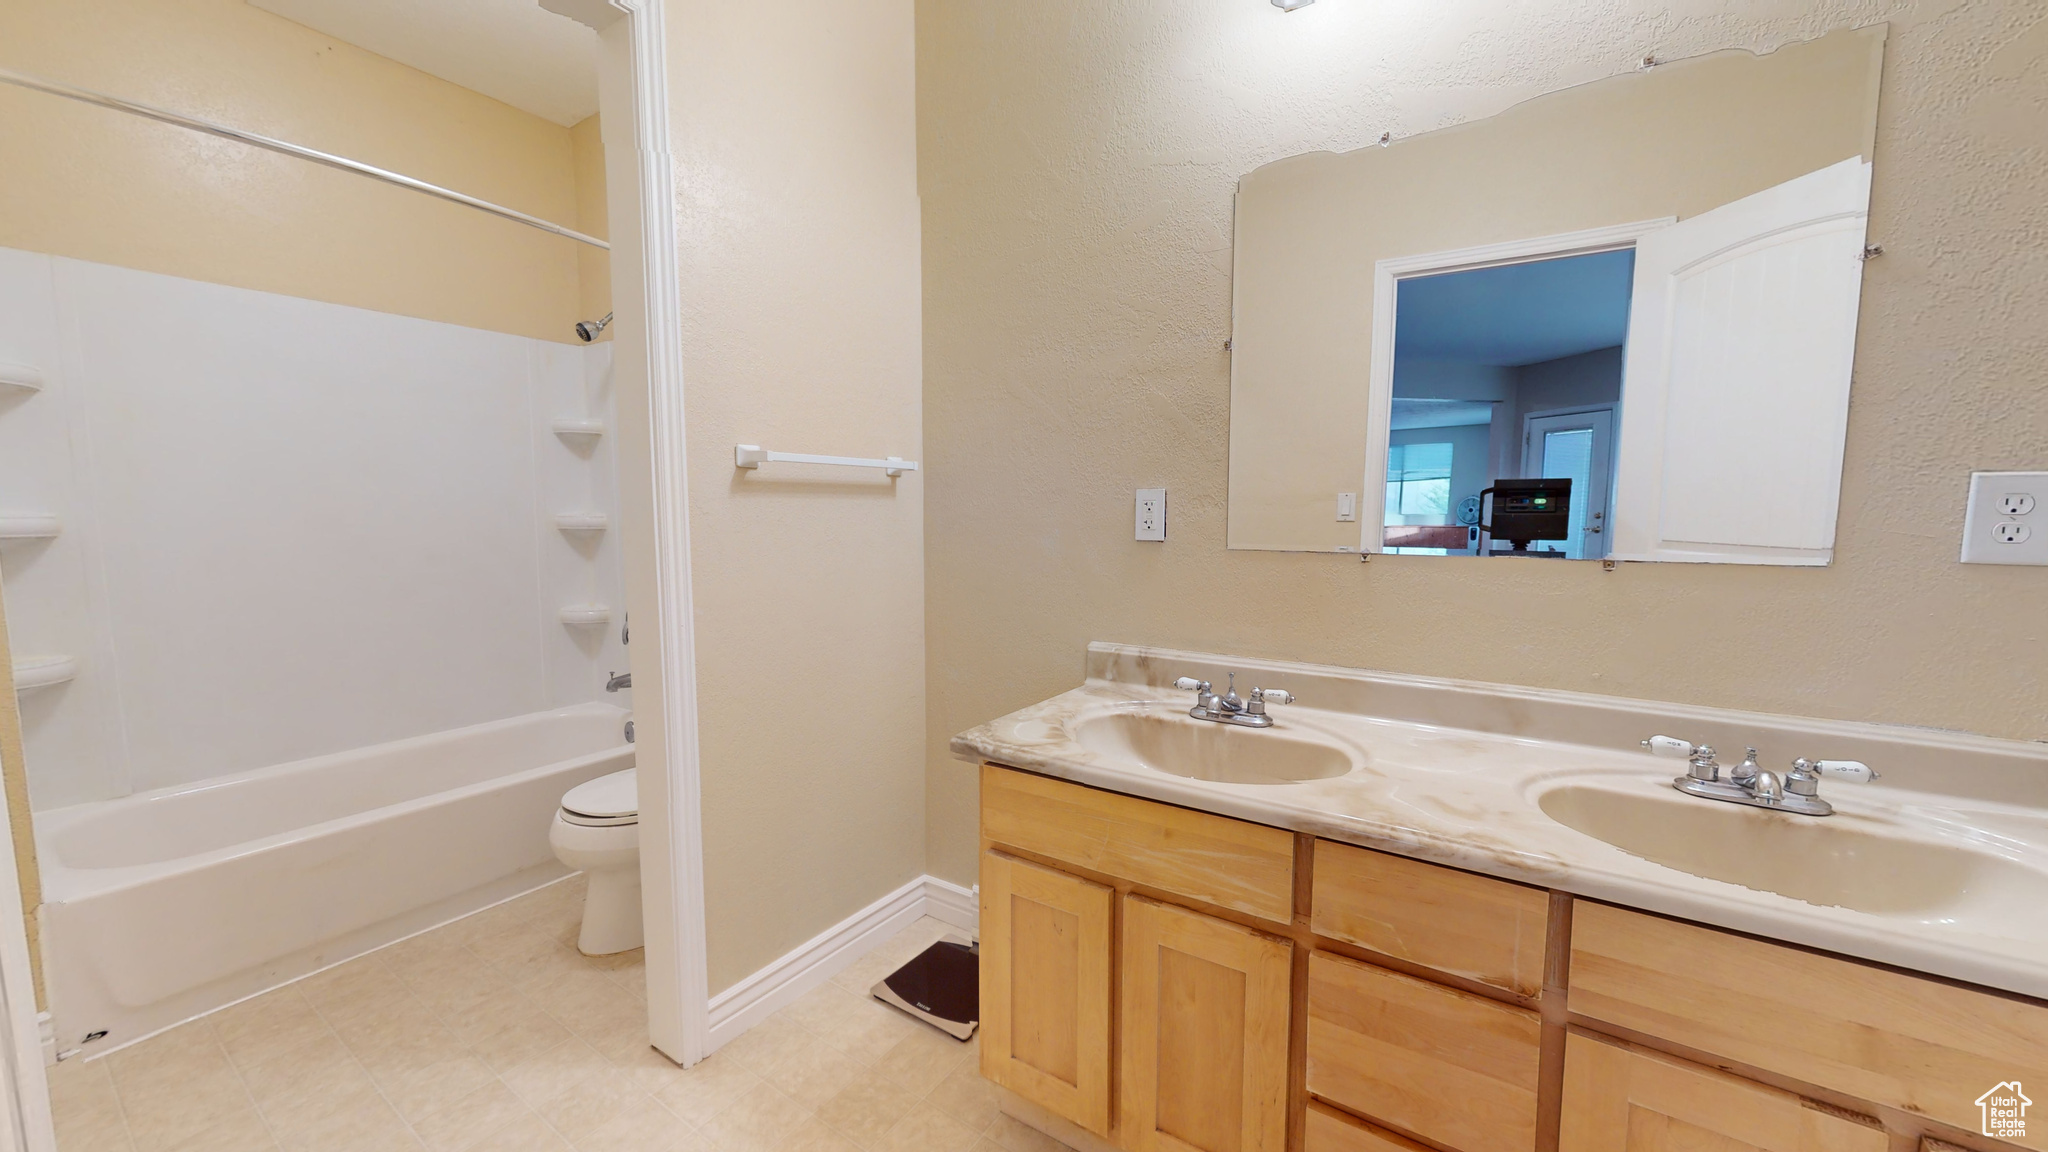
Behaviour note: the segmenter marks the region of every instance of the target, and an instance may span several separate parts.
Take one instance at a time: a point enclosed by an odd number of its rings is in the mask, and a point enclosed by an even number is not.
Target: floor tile
[[[324,1022],[296,986],[287,986],[224,1009],[208,1018],[223,1048],[236,1066],[248,1066],[282,1055],[304,1043],[307,1037],[327,1031]]]
[[[651,1099],[641,1099],[573,1143],[578,1152],[687,1152],[699,1139],[691,1127]]]
[[[481,1142],[488,1136],[514,1123],[532,1118],[536,1115],[528,1106],[494,1078],[441,1110],[413,1122],[413,1129],[430,1152],[459,1152]]]
[[[880,1143],[882,1137],[919,1102],[918,1096],[892,1079],[870,1072],[818,1107],[817,1117],[862,1147],[872,1149]]]
[[[722,1051],[686,1070],[654,1094],[657,1100],[686,1122],[701,1127],[716,1114],[732,1104],[761,1081],[758,1077]]]
[[[984,1134],[984,1139],[997,1145],[1005,1152],[1072,1152],[1067,1146],[1054,1138],[1004,1113],[998,1116]]]
[[[531,1118],[511,1124],[488,1135],[473,1147],[480,1152],[573,1152],[571,1145],[549,1126],[537,1118]]]
[[[875,1069],[922,1096],[934,1090],[956,1069],[966,1063],[967,1049],[965,1044],[927,1025],[918,1025],[915,1031],[906,1036],[875,1064]]]
[[[917,1105],[891,1128],[873,1148],[872,1152],[968,1152],[980,1138],[981,1132],[964,1124],[927,1102]]]
[[[981,1075],[975,1063],[971,1059],[961,1064],[926,1098],[927,1102],[979,1133],[987,1129],[999,1113],[999,1104],[993,1088]]]
[[[700,1126],[699,1130],[719,1152],[779,1152],[783,1141],[797,1132],[812,1116],[810,1112],[766,1083],[757,1083]]]

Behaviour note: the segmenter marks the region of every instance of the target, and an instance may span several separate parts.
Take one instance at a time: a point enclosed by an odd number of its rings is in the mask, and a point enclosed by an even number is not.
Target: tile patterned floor
[[[50,1071],[61,1152],[545,1152],[1063,1152],[1065,1146],[1000,1114],[975,1068],[974,1044],[962,1044],[871,999],[866,989],[949,928],[925,919],[690,1070],[680,1069],[647,1046],[641,953],[593,960],[573,949],[583,891],[576,877],[262,996],[94,1061],[68,1061]]]

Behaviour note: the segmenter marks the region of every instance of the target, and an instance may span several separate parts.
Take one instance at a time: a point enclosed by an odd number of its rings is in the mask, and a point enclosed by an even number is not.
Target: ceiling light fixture
[[[1306,6],[1315,0],[1270,0],[1274,6],[1289,12]]]

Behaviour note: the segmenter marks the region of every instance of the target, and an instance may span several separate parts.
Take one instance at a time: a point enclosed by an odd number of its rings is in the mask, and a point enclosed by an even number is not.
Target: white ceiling
[[[252,5],[565,126],[571,126],[597,111],[597,33],[580,23],[541,8],[536,0],[247,0]]]

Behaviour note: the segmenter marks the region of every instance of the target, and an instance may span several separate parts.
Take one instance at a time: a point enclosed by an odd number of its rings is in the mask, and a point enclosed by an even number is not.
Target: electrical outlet
[[[1965,563],[2023,565],[2048,565],[2048,513],[2040,510],[2041,501],[2048,498],[2048,472],[1991,472],[1972,474],[1965,523],[1961,560]]]
[[[1136,490],[1135,507],[1135,539],[1141,541],[1164,541],[1166,537],[1166,490],[1162,488]]]
[[[1357,493],[1351,492],[1339,492],[1337,496],[1337,510],[1336,521],[1341,522],[1357,522]]]

